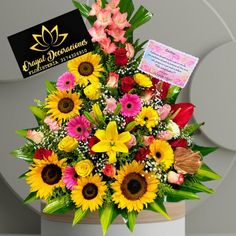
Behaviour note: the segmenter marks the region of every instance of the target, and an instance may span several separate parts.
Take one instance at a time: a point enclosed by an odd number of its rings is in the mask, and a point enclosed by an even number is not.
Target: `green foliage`
[[[205,124],[203,121],[202,123],[197,124],[199,123],[189,124],[187,125],[183,128],[182,133],[186,134],[184,135],[192,136],[195,132],[199,130],[199,128]]]
[[[180,87],[176,86],[172,86],[169,90],[167,96],[165,100],[166,103],[173,104],[175,103],[178,97],[178,96],[182,90]]]
[[[135,55],[136,55],[141,51],[142,51],[144,46],[148,41],[147,40],[141,43],[139,41],[141,40],[137,39],[134,44],[133,46],[134,46],[135,51]]]
[[[69,206],[70,206],[71,203],[68,196],[67,195],[63,197],[59,197],[50,201],[45,207],[43,210],[44,213],[47,214],[51,214],[59,212],[59,211],[64,209]]]
[[[84,218],[86,217],[89,212],[89,210],[83,211],[82,208],[78,208],[75,212],[73,222],[73,226],[74,226]]]
[[[122,108],[122,105],[120,104],[118,104],[114,112],[114,116],[120,115],[119,114]]]
[[[196,200],[200,199],[199,196],[194,193],[190,191],[178,190],[174,190],[173,188],[173,191],[167,194],[167,201],[170,202],[178,202],[184,200]]]
[[[46,113],[43,109],[36,106],[31,106],[30,109],[33,114],[34,115],[36,119],[38,124],[40,125],[44,123],[44,120],[46,116]]]
[[[165,217],[166,219],[171,220],[171,219],[167,212],[163,202],[165,201],[161,198],[157,198],[154,202],[149,204],[147,209],[152,211],[155,212],[159,213]]]
[[[25,198],[24,203],[24,204],[28,204],[36,200],[37,200],[37,192],[32,192]]]
[[[204,192],[209,194],[213,194],[214,192],[214,190],[209,188],[206,186],[202,184],[198,181],[197,182],[190,179],[187,179],[181,187],[182,190],[190,191],[195,193]]]
[[[120,0],[119,7],[121,12],[123,13],[127,12],[128,14],[128,18],[129,20],[132,15],[134,11],[135,10],[134,5],[132,0],[129,1],[125,0]]]
[[[29,173],[29,170],[19,176],[18,178],[21,179],[26,179],[27,177],[27,173]]]
[[[125,131],[132,131],[136,126],[137,125],[135,121],[130,122],[127,126],[126,125]]]
[[[56,87],[56,83],[54,82],[53,82],[46,80],[45,82],[47,93],[48,94],[54,93],[57,89]]]
[[[217,180],[221,179],[221,176],[219,175],[215,172],[209,167],[204,163],[203,163],[201,167],[199,169],[196,175],[195,176],[198,180],[203,182],[208,181]]]
[[[167,194],[172,192],[173,190],[172,186],[166,183],[160,183],[158,186],[158,194],[159,198],[164,198]]]
[[[203,157],[206,156],[211,153],[216,151],[218,148],[219,147],[207,147],[199,146],[195,144],[190,148],[194,151],[197,152],[197,151],[200,152]]]
[[[127,210],[125,210],[121,212],[122,218],[123,216],[124,221],[126,224],[129,230],[132,232],[134,231],[135,226],[138,213],[134,211],[130,212],[127,212]]]
[[[28,129],[24,129],[20,130],[17,130],[16,133],[21,136],[21,137],[26,138],[27,136]]]
[[[30,163],[33,163],[34,151],[35,153],[34,147],[32,143],[29,142],[24,145],[24,146],[14,150],[11,153],[11,155],[15,157],[23,160]]]

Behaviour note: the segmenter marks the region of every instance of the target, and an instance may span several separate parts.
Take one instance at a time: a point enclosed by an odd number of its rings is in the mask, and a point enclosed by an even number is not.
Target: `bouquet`
[[[143,5],[135,12],[132,0],[112,0],[108,3],[104,0],[98,0],[90,7],[84,4],[74,1],[75,5],[92,26],[89,30],[95,50],[68,61],[68,70],[58,78],[57,83],[46,81],[47,96],[45,101],[35,100],[36,106],[29,107],[39,123],[37,128],[18,130],[17,133],[27,139],[25,145],[13,151],[13,155],[29,163],[29,169],[20,177],[26,180],[30,187],[30,194],[25,200],[26,204],[37,199],[43,199],[46,205],[42,212],[49,214],[62,213],[74,211],[74,226],[90,212],[98,211],[104,235],[111,224],[118,215],[122,215],[128,227],[132,232],[139,212],[146,210],[157,212],[170,219],[165,208],[164,202],[176,202],[188,199],[199,199],[197,192],[211,193],[215,192],[201,182],[219,179],[220,177],[204,163],[204,156],[216,150],[216,148],[199,146],[194,143],[193,135],[203,124],[194,123],[188,124],[194,112],[194,105],[189,103],[176,103],[177,98],[182,89],[147,75],[138,70],[143,48],[146,42],[133,41],[133,31],[150,20],[152,15]]]

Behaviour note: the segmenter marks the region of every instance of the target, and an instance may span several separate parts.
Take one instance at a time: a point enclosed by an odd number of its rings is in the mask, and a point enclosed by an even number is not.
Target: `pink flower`
[[[135,51],[133,45],[130,43],[126,43],[125,48],[127,52],[127,54],[126,54],[129,59],[133,58],[135,53]]]
[[[109,25],[111,25],[112,21],[111,15],[111,11],[106,9],[102,9],[98,12],[97,17],[97,19],[95,23],[94,24],[95,27],[97,27],[101,26],[105,28]]]
[[[125,30],[123,30],[117,27],[110,27],[108,28],[110,29],[106,30],[108,34],[112,37],[113,37],[115,42],[120,42],[124,44],[126,42],[126,38],[124,37],[125,35]]]
[[[184,176],[183,174],[179,174],[173,171],[169,171],[167,178],[168,178],[168,182],[172,184],[182,185],[184,181]]]
[[[154,140],[155,142],[155,140],[154,136],[143,136],[143,141],[145,146],[149,146]]]
[[[120,102],[122,106],[121,110],[121,114],[126,117],[133,117],[137,115],[140,111],[142,106],[141,101],[141,100],[138,95],[134,94],[125,94],[120,100]]]
[[[117,73],[111,72],[110,72],[106,86],[112,88],[116,88],[118,87],[119,75]]]
[[[101,9],[101,5],[98,4],[100,3],[93,3],[92,6],[92,8],[89,14],[89,16],[95,16],[99,14],[97,13],[99,13]]]
[[[92,38],[92,42],[100,42],[108,37],[107,36],[106,34],[103,26],[99,26],[95,27],[95,26],[93,27],[88,30]]]
[[[107,164],[104,168],[103,171],[104,175],[105,175],[112,178],[115,176],[116,172],[116,168],[111,164]]]
[[[106,9],[109,10],[114,14],[118,11],[119,11],[118,5],[119,5],[120,0],[112,0],[106,5]]]
[[[105,112],[110,113],[114,113],[115,110],[117,106],[117,104],[116,100],[112,97],[108,99],[106,99],[105,103],[106,101],[106,106],[104,110]]]
[[[157,136],[158,139],[167,141],[172,139],[173,137],[173,136],[172,132],[168,131],[160,131]]]
[[[79,178],[76,172],[74,167],[69,166],[64,170],[63,177],[63,181],[66,186],[67,189],[72,190],[73,190],[74,187],[77,186],[77,179]]]
[[[49,117],[47,117],[44,119],[44,123],[49,126],[50,130],[54,132],[59,130],[60,128],[60,127],[57,122],[53,120]]]
[[[159,115],[161,120],[165,120],[167,118],[171,111],[171,106],[169,104],[165,104],[165,105],[159,108],[158,111]]]
[[[69,72],[66,72],[58,78],[57,83],[57,89],[61,90],[62,91],[68,91],[74,88],[76,84],[76,79],[74,75],[73,74]]]
[[[132,134],[131,133],[131,138],[129,142],[125,143],[128,148],[129,149],[130,149],[137,144],[136,137]]]
[[[106,38],[100,40],[99,43],[102,49],[106,54],[110,54],[114,53],[117,48],[117,46],[113,43],[112,43],[110,38],[106,37]]]
[[[29,139],[33,141],[33,142],[37,144],[41,143],[44,137],[44,134],[40,131],[38,132],[34,130],[28,130],[27,133],[27,139]]]
[[[68,135],[72,137],[77,139],[78,141],[85,140],[89,137],[90,131],[90,122],[82,115],[83,116],[78,116],[74,118],[71,119],[68,124],[66,128]]]
[[[129,22],[127,21],[127,17],[128,13],[124,13],[122,14],[121,12],[117,11],[113,16],[112,18],[114,26],[115,27],[116,27],[123,30],[124,28],[129,27],[131,26]]]

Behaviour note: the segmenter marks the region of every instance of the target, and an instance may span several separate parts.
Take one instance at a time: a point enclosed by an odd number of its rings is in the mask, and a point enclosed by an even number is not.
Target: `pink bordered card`
[[[146,47],[145,52],[138,69],[143,72],[163,81],[183,88],[185,87],[189,79],[199,60],[198,58],[170,47],[161,43],[157,42],[153,40],[149,40],[149,41]]]

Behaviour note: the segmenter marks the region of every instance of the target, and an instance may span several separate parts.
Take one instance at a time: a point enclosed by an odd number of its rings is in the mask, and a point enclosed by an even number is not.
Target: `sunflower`
[[[151,133],[152,129],[152,128],[158,125],[160,119],[157,111],[153,109],[153,108],[149,106],[150,107],[143,107],[141,111],[138,115],[135,120],[137,124],[142,126],[146,126]]]
[[[112,185],[113,190],[115,191],[112,197],[113,201],[118,204],[118,208],[122,209],[127,208],[128,212],[135,211],[140,212],[145,207],[143,206],[147,207],[147,204],[153,202],[157,196],[158,186],[159,180],[151,173],[147,173],[143,170],[144,166],[134,160],[131,164],[127,164],[120,169],[117,176],[115,176],[116,181]]]
[[[73,73],[76,78],[76,82],[81,86],[87,86],[89,82],[98,84],[99,82],[99,77],[102,75],[99,73],[104,72],[104,69],[100,63],[101,59],[100,55],[96,54],[88,53],[83,55],[69,61],[68,64],[68,68],[71,73]]]
[[[171,146],[167,141],[161,140],[156,140],[152,142],[149,148],[150,150],[150,156],[152,156],[158,163],[166,165],[165,166],[165,168],[166,170],[170,168],[174,161],[174,155],[173,150]]]
[[[89,209],[90,211],[94,211],[98,209],[103,203],[103,199],[106,193],[107,188],[105,184],[107,183],[103,182],[102,183],[102,179],[97,173],[93,176],[91,175],[87,177],[83,177],[78,179],[78,184],[73,190],[71,196],[71,198],[78,208],[82,207],[83,212]]]
[[[46,108],[48,108],[48,114],[51,114],[52,118],[60,123],[78,115],[81,107],[82,101],[83,100],[79,99],[80,95],[75,93],[64,91],[59,91],[58,89],[58,91],[52,94],[50,94],[46,100]]]
[[[45,158],[41,160],[37,159],[34,159],[34,164],[30,167],[30,171],[27,174],[27,182],[31,187],[30,191],[33,192],[37,192],[37,197],[47,200],[46,199],[53,193],[54,189],[59,188],[59,187],[64,188],[65,186],[63,182],[63,178],[62,178],[64,170],[66,167],[66,159],[64,159],[58,160],[57,154],[53,153],[46,159],[47,158]]]

